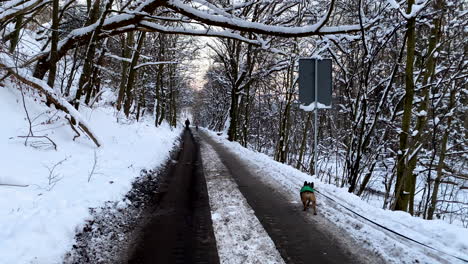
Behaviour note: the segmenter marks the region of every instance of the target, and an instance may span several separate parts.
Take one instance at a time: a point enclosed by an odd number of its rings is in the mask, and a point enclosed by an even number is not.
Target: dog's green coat
[[[306,185],[302,187],[300,191],[300,193],[307,192],[314,192],[314,189],[311,187],[307,185]]]

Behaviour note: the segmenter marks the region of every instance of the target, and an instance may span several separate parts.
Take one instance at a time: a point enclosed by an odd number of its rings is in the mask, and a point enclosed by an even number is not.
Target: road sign
[[[306,111],[314,111],[314,175],[318,177],[318,128],[319,130],[318,121],[318,109],[327,109],[331,108],[332,98],[332,91],[331,93],[332,85],[332,64],[331,59],[299,59],[299,101],[304,104],[299,107]]]
[[[327,109],[331,108],[332,100],[332,63],[331,59],[313,59],[309,58],[307,59],[299,59],[299,101],[305,105],[301,108],[307,111],[313,110],[316,106],[310,104],[315,102],[315,97],[317,93],[317,107],[320,109],[324,108]],[[317,64],[318,71],[316,76],[315,69]],[[316,83],[318,89],[315,91]],[[307,109],[309,105],[312,107]]]

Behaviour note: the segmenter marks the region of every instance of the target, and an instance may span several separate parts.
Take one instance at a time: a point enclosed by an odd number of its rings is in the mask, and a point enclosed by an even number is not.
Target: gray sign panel
[[[307,106],[314,102],[315,102],[315,63],[316,59],[299,59],[299,99],[301,103]],[[318,72],[317,73],[317,79],[318,89],[317,93],[318,101],[322,106],[317,108],[331,108],[332,98],[332,63],[331,59],[323,59],[317,61]]]

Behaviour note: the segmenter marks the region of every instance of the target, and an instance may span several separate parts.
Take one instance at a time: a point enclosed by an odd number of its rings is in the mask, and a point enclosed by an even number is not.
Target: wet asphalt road
[[[224,147],[203,133],[200,133],[204,143],[210,144],[216,151],[238,185],[240,190],[246,199],[267,232],[272,239],[286,263],[335,263],[337,264],[360,263],[348,250],[339,247],[337,241],[325,232],[307,221],[306,217],[312,217],[311,214],[307,214],[302,211],[302,207],[298,205],[292,205],[285,196],[260,180],[259,178],[252,174],[238,157],[231,153]]]
[[[176,165],[169,172],[169,183],[157,206],[149,216],[149,220],[142,230],[134,250],[128,262],[133,264],[148,263],[219,263],[212,223],[206,184],[203,172],[199,146],[189,131],[185,130],[183,136],[183,143]],[[199,133],[203,144],[211,144],[237,184],[242,193],[276,246],[285,262],[297,264],[302,263],[361,263],[349,250],[340,247],[338,241],[327,233],[306,219],[312,215],[304,213],[299,205],[290,203],[288,197],[263,182],[249,171],[246,165],[235,155],[205,134]]]
[[[199,146],[195,141],[189,130],[185,130],[182,138],[183,144],[176,165],[170,172],[167,189],[154,210],[150,215],[146,225],[142,228],[140,237],[128,262],[133,264],[198,263],[219,263],[212,223],[206,184],[202,169]]]

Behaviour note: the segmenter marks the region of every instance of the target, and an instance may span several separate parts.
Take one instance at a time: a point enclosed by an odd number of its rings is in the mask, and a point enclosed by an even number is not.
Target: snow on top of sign
[[[305,111],[314,111],[317,103],[317,109],[331,109],[331,105],[327,105],[317,102],[312,102],[311,104],[307,105],[302,105],[298,106],[301,107],[299,108]]]

